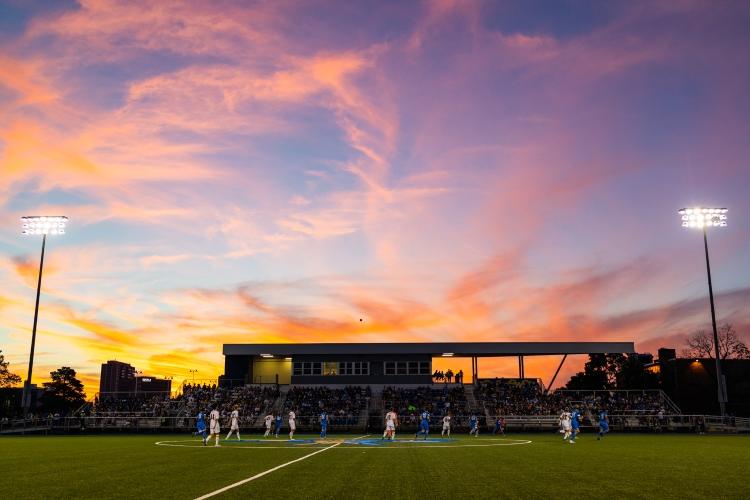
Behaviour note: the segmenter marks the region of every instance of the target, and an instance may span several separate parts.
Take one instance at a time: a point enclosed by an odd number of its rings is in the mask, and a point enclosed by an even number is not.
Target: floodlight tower
[[[711,314],[715,355],[718,400],[722,417],[725,415],[725,407],[728,400],[725,381],[722,373],[720,349],[716,321],[715,308],[712,285],[707,238],[707,228],[712,227],[727,227],[727,215],[728,209],[724,208],[711,208],[695,207],[693,208],[683,208],[678,211],[681,216],[682,222],[682,226],[688,228],[699,228],[703,230],[705,254],[708,282]]]
[[[46,240],[46,235],[61,235],[65,234],[65,230],[68,220],[66,216],[26,216],[21,218],[22,224],[22,234],[27,235],[42,235],[42,246],[37,288],[32,334],[27,377],[23,389],[22,404],[24,411],[25,416],[31,408],[31,381],[32,375],[39,305]]]

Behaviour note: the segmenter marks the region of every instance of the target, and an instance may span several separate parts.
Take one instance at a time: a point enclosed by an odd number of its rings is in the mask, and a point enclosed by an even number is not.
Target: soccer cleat
[[[575,441],[571,440],[568,442],[571,444],[575,444]]]

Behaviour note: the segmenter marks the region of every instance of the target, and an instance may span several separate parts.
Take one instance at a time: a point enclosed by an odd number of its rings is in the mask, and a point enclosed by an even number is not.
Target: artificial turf
[[[507,439],[532,440],[530,444],[503,446],[464,446],[507,443],[485,435],[476,438],[460,435],[447,442],[427,444],[408,443],[377,445],[341,444],[228,491],[214,498],[415,498],[548,498],[566,496],[589,498],[749,498],[750,436],[704,435],[610,434],[599,442],[591,435],[582,435],[574,446],[563,442],[556,434],[509,435]],[[330,436],[325,444],[311,443],[289,445],[281,438],[268,445],[256,443],[257,436],[243,436],[245,442],[223,442],[222,448],[204,447],[186,435],[108,435],[103,436],[1,437],[0,488],[3,498],[95,498],[184,499],[195,498],[354,436]],[[169,441],[177,447],[157,446],[156,441]],[[413,436],[401,435],[398,440],[413,440]]]

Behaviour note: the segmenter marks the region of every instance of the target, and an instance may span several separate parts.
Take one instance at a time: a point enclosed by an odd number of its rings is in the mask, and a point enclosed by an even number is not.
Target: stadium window
[[[320,362],[313,362],[312,365],[312,374],[315,375],[321,375],[322,373],[322,363]]]
[[[323,373],[327,376],[333,376],[338,375],[338,363],[332,362],[325,362],[323,365]]]
[[[293,365],[293,375],[297,376],[302,375],[303,375],[303,363],[299,362],[295,362]]]
[[[408,374],[411,375],[415,375],[419,374],[419,363],[417,362],[408,362]]]
[[[419,367],[420,365],[419,374],[424,375],[430,375],[431,373],[430,361],[423,361],[419,363]]]
[[[384,371],[385,375],[395,375],[396,373],[395,362],[384,362]]]
[[[397,374],[400,375],[405,375],[408,373],[407,370],[407,362],[397,362]]]

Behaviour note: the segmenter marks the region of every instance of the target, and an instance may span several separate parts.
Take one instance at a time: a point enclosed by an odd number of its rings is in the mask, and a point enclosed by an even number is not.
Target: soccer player
[[[266,429],[264,436],[264,438],[266,438],[270,435],[271,431],[271,426],[274,420],[274,416],[270,413],[265,416],[264,420]],[[278,438],[278,431],[276,435]]]
[[[275,422],[275,438],[278,438],[280,433],[281,427],[282,429],[283,419],[281,413],[280,413],[276,415]]]
[[[203,412],[199,412],[197,416],[196,422],[196,426],[197,432],[194,433],[194,435],[201,435],[202,437],[204,447],[207,443],[207,432],[206,427],[205,416]]]
[[[207,441],[213,436],[215,436],[215,447],[219,447],[221,445],[219,443],[221,430],[220,427],[220,414],[217,408],[214,408],[209,415],[210,422],[209,429],[209,435]]]
[[[294,411],[293,410],[289,412],[288,417],[290,430],[289,435],[289,439],[292,440],[293,438],[294,433],[296,429],[296,415]]]
[[[575,444],[575,440],[577,435],[580,431],[580,425],[581,415],[579,410],[576,405],[571,413],[571,433],[569,443],[571,444]]]
[[[324,440],[327,436],[327,434],[328,416],[324,409],[319,417],[321,428],[320,437]]]
[[[447,434],[448,437],[450,437],[450,424],[451,418],[450,411],[448,414],[443,417],[443,425],[441,435],[441,437]]]
[[[382,440],[387,438],[392,441],[395,439],[395,431],[398,420],[397,414],[392,407],[389,412],[386,414],[385,419],[386,426]]]
[[[472,414],[469,420],[470,428],[469,436],[470,435],[474,434],[474,437],[477,437],[479,432],[478,419],[477,415],[476,414]]]
[[[561,431],[563,434],[563,441],[568,440],[571,435],[571,422],[572,416],[570,412],[564,410],[560,415],[559,420],[561,427]]]
[[[421,413],[420,420],[421,418],[419,431],[414,435],[416,440],[420,434],[424,434],[424,440],[426,441],[428,437],[429,433],[430,414],[426,409]]]
[[[497,416],[496,419],[494,428],[492,434],[495,435],[499,432],[501,436],[505,436],[504,427],[505,429],[505,421],[504,417],[500,416]]]
[[[232,434],[236,432],[237,440],[241,440],[239,429],[239,412],[236,406],[235,409],[231,412],[230,419],[230,430],[225,439],[227,441]]]
[[[608,419],[608,415],[606,409],[601,409],[599,416],[599,430],[597,440],[601,440],[605,433],[609,432]]]

